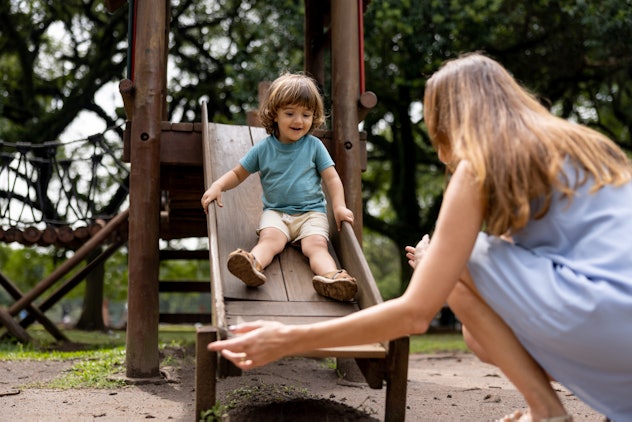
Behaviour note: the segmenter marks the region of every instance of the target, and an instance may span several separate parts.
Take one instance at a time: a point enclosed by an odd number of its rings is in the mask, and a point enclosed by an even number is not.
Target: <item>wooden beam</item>
[[[126,3],[127,3],[127,0],[104,0],[106,8],[108,12],[112,13],[119,9],[121,7]]]
[[[47,311],[58,302],[75,287],[88,276],[89,273],[100,264],[104,262],[127,241],[123,238],[117,239],[117,241],[110,245],[102,252],[88,263],[81,269],[77,271],[67,280],[44,300],[40,304],[38,308],[43,312]],[[26,327],[32,323],[35,319],[33,315],[29,314],[21,321],[21,325]]]
[[[161,124],[160,149],[160,163],[167,165],[175,165],[202,166],[202,152],[201,123],[186,122],[184,123],[174,123],[163,121]],[[123,162],[130,162],[130,153],[131,125],[127,124],[123,138]]]
[[[160,313],[159,318],[160,323],[171,324],[193,324],[200,323],[209,324],[211,321],[211,317],[209,313],[183,313],[181,312],[176,314],[166,313]]]
[[[161,280],[159,284],[159,291],[164,293],[168,292],[185,293],[191,292],[206,293],[210,293],[210,284],[208,281],[186,280],[179,280],[175,281],[167,280]]]
[[[37,307],[32,304],[28,304],[25,309],[32,318],[40,322],[45,329],[58,341],[68,341],[68,339],[50,319]],[[23,294],[17,286],[1,273],[0,274],[0,283],[11,296],[14,300],[18,300],[23,297]],[[21,326],[26,328],[28,324],[23,325],[20,323]]]
[[[130,378],[150,378],[159,376],[158,330],[159,318],[158,278],[159,268],[160,182],[160,146],[163,103],[165,97],[166,64],[165,55],[168,0],[138,1],[136,20],[133,81],[135,88],[130,140],[130,160],[131,164],[130,181],[129,252],[128,317],[126,337],[126,375]]]
[[[126,222],[129,215],[128,211],[126,210],[115,217],[100,231],[80,248],[75,254],[53,270],[51,274],[41,281],[32,289],[10,307],[9,311],[11,315],[15,315],[31,303],[44,292],[61,278],[67,274],[86,258],[96,247],[104,243],[110,235],[114,233],[122,224]]]
[[[160,250],[159,256],[161,261],[170,260],[200,260],[207,261],[209,258],[209,254],[208,250],[189,250],[179,249],[177,250]]]
[[[207,350],[207,345],[219,339],[217,328],[206,326],[197,329],[196,336],[196,358],[195,381],[195,413],[198,417],[204,411],[211,409],[216,404],[216,381],[218,366],[218,352],[211,352]]]
[[[24,343],[29,343],[32,339],[28,333],[16,322],[10,314],[4,307],[0,307],[0,326],[4,326],[10,334],[14,336],[19,342]]]
[[[161,164],[172,165],[182,165],[199,166],[199,172],[202,173],[202,142],[201,133],[192,130],[188,131],[178,131],[170,130],[168,131],[163,131],[161,137],[160,158]],[[192,129],[194,123],[190,123]]]
[[[361,148],[357,125],[359,92],[359,61],[358,14],[358,2],[354,0],[331,1],[332,95],[333,158],[345,189],[345,197],[348,208],[352,210],[355,219],[354,231],[361,243],[363,225],[362,214]]]

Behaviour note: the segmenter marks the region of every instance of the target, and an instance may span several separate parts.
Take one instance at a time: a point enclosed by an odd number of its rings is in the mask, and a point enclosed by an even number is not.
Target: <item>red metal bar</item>
[[[359,51],[359,77],[360,87],[359,85],[360,94],[364,93],[366,89],[365,84],[365,74],[364,51],[364,32],[363,13],[364,13],[363,6],[363,0],[358,0],[358,29]]]
[[[128,51],[129,62],[129,66],[127,78],[132,81],[134,80],[135,57],[136,31],[136,26],[137,6],[138,0],[129,0],[129,12],[130,16],[128,17],[130,24],[128,37],[131,37],[130,45],[130,49]]]

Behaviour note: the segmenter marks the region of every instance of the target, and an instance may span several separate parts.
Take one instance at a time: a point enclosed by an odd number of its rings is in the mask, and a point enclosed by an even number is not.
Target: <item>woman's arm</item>
[[[417,265],[407,290],[401,297],[365,309],[347,316],[318,323],[301,325],[287,325],[262,321],[243,324],[235,328],[232,332],[239,335],[228,340],[211,343],[208,350],[220,351],[242,369],[249,369],[269,363],[282,357],[324,347],[335,347],[384,341],[415,333],[426,332],[430,322],[445,303],[459,276],[465,268],[483,219],[483,206],[467,164],[462,162],[456,170],[446,191],[432,241],[422,261]]]

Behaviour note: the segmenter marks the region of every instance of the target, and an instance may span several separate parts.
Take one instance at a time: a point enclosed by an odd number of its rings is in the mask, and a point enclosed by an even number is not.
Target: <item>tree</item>
[[[559,115],[594,127],[605,132],[624,147],[630,149],[632,69],[632,8],[617,1],[531,0],[517,1],[495,0],[461,1],[419,0],[384,0],[371,2],[365,18],[365,25],[368,88],[377,94],[380,103],[365,122],[370,147],[369,168],[362,179],[366,206],[364,221],[367,229],[373,230],[393,240],[401,252],[405,245],[413,244],[425,233],[431,233],[440,201],[440,186],[443,182],[442,169],[430,147],[420,116],[425,79],[445,60],[469,51],[484,51],[500,61]],[[403,290],[411,271],[403,270],[401,280]],[[400,253],[402,268],[406,268],[404,255]]]
[[[120,116],[112,115],[94,102],[95,93],[106,83],[120,78],[124,71],[126,26],[122,12],[112,17],[105,14],[101,2],[77,0],[62,2],[0,0],[0,19],[2,31],[0,35],[0,71],[3,75],[0,91],[0,138],[5,143],[34,145],[49,143],[52,148],[37,148],[32,150],[33,158],[31,162],[35,168],[40,195],[37,201],[27,197],[22,198],[32,207],[39,210],[47,221],[64,221],[65,217],[55,205],[56,197],[51,197],[49,186],[52,173],[50,158],[65,153],[50,142],[58,140],[60,136],[81,111],[93,112],[104,121],[107,128],[120,124]],[[3,146],[0,152],[11,154],[16,150]],[[120,194],[113,196],[116,200],[115,206],[121,203]],[[21,175],[23,180],[30,179],[25,175]]]
[[[466,51],[483,50],[500,61],[559,115],[590,125],[608,134],[625,148],[631,150],[632,88],[632,9],[630,0],[450,0],[371,0],[365,15],[366,87],[378,94],[378,106],[370,112],[362,126],[368,135],[369,167],[363,176],[364,220],[366,230],[394,242],[401,265],[401,292],[410,276],[402,251],[404,246],[416,242],[422,233],[432,231],[445,181],[443,168],[430,146],[421,116],[425,79],[444,61]],[[124,79],[127,54],[127,7],[107,15],[101,0],[73,0],[53,2],[38,0],[0,0],[0,141],[42,143],[57,140],[69,123],[83,110],[101,117],[107,127],[116,127],[119,138],[111,144],[120,147],[123,110],[112,113],[94,104],[94,93],[106,83]],[[301,70],[303,50],[303,6],[301,1],[171,0],[168,87],[168,119],[172,121],[199,121],[199,99],[207,100],[210,121],[244,124],[247,112],[257,107],[257,83],[275,78],[282,70]],[[37,170],[44,184],[51,170],[42,164]]]
[[[69,207],[60,206],[60,192],[53,189],[56,183],[51,159],[66,159],[70,153],[57,141],[66,128],[82,112],[93,112],[118,134],[109,147],[113,150],[121,149],[124,110],[106,111],[94,102],[95,93],[107,83],[117,82],[124,78],[128,54],[127,29],[128,8],[119,8],[114,14],[107,14],[102,0],[71,0],[63,2],[0,0],[0,70],[3,76],[0,86],[0,153],[9,162],[18,154],[20,145],[46,145],[51,147],[32,149],[32,170],[17,169],[15,177],[25,182],[35,194],[12,192],[12,186],[0,186],[0,198],[11,198],[39,211],[47,224],[71,224],[77,217],[67,212]],[[302,46],[301,31],[302,17],[300,3],[289,1],[266,5],[252,1],[218,1],[213,3],[182,0],[171,3],[171,25],[170,62],[174,64],[169,75],[169,120],[199,121],[199,98],[206,98],[211,119],[224,122],[245,122],[245,112],[256,107],[258,82],[276,77],[282,68],[297,70],[301,68]],[[79,176],[69,181],[71,196],[85,208],[93,209],[92,215],[110,215],[116,212],[127,196],[126,176],[118,174],[122,186],[113,194],[103,195],[108,201],[99,208],[77,188]],[[96,277],[86,292],[84,313],[80,321],[83,326],[100,327],[101,277]],[[116,176],[105,181],[102,190],[106,191],[118,181]]]
[[[283,70],[302,71],[302,38],[303,8],[301,2],[287,0],[267,3],[258,1],[220,0],[212,3],[192,0],[172,1],[170,57],[174,65],[168,72],[169,116],[172,121],[179,117],[184,121],[200,121],[200,98],[207,101],[209,120],[222,123],[246,123],[246,112],[256,109],[258,102],[258,82],[275,79]]]
[[[106,83],[121,78],[125,67],[126,35],[126,23],[122,12],[110,17],[106,14],[100,1],[17,1],[1,0],[0,5],[0,19],[2,26],[0,41],[0,70],[4,76],[0,89],[0,138],[4,144],[0,152],[10,160],[12,156],[24,157],[24,166],[14,168],[15,178],[26,184],[28,190],[23,196],[13,191],[13,186],[0,193],[5,198],[18,198],[28,207],[41,213],[41,221],[51,226],[73,224],[77,216],[73,204],[84,208],[94,217],[114,214],[127,197],[127,187],[125,182],[115,187],[112,195],[100,195],[109,200],[100,206],[78,188],[80,176],[72,174],[69,153],[58,140],[69,124],[73,122],[81,111],[94,113],[104,121],[106,127],[114,127],[118,124],[118,139],[121,139],[121,116],[105,110],[94,102],[95,93]],[[109,191],[115,179],[103,185],[92,186],[103,193]],[[96,319],[85,325],[103,328],[103,322],[98,312]],[[119,168],[118,177],[124,181],[126,169]],[[56,164],[62,163],[62,170],[56,171]],[[87,295],[86,302],[90,302],[92,295]],[[91,283],[99,282],[98,275]]]

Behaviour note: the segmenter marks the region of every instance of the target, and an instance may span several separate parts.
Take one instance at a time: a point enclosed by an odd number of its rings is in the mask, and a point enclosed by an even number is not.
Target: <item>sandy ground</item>
[[[28,387],[31,383],[53,379],[72,366],[72,362],[47,361],[43,362],[0,362],[0,421],[138,421],[150,419],[162,421],[195,421],[194,362],[190,357],[176,367],[162,367],[168,381],[156,384],[132,385],[114,390],[85,389],[57,390]],[[481,363],[472,354],[438,354],[434,355],[411,355],[409,367],[406,421],[491,421],[525,406],[520,395],[495,367]],[[326,420],[384,420],[385,389],[377,390],[371,389],[364,383],[340,378],[330,361],[300,358],[291,358],[248,372],[241,376],[218,380],[218,395],[224,404],[242,395],[241,405],[263,388],[275,391],[281,395],[316,398],[321,408],[331,405],[348,407],[366,418],[330,418]],[[575,421],[604,421],[604,417],[588,407],[563,388],[558,386],[559,393],[568,410],[574,415]],[[239,417],[238,408],[231,413],[230,421],[254,419]],[[263,417],[260,411],[256,421],[272,420]],[[314,411],[305,405],[305,414]],[[325,420],[311,417],[309,420]]]

